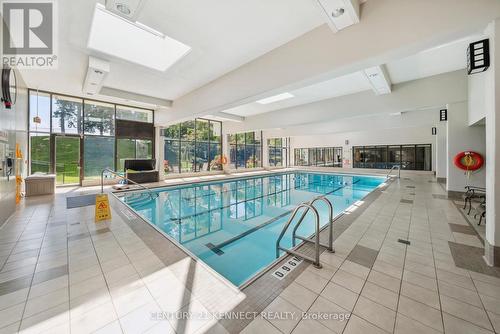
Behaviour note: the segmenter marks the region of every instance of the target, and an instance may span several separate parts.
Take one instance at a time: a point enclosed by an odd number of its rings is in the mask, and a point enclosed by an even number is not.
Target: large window
[[[299,148],[294,150],[294,158],[296,166],[308,166],[331,167],[342,167],[342,147],[322,147],[320,148]]]
[[[389,169],[396,165],[402,169],[413,170],[420,170],[429,171],[432,169],[431,150],[431,144],[425,144],[423,145],[407,145],[361,146],[353,147],[353,168],[360,168]]]
[[[222,165],[223,161],[222,154],[222,133],[222,126],[221,122],[204,119],[197,119],[173,125],[163,130],[161,134],[164,138],[164,159],[163,166],[165,174],[174,173],[213,171],[222,170]]]
[[[124,158],[152,158],[154,144],[153,111],[57,94],[29,90],[29,129],[30,149],[29,153],[30,167],[30,173],[41,172],[58,174],[58,181],[62,177],[67,181],[71,178],[71,183],[79,183],[81,178],[88,180],[99,179],[102,170],[106,168],[122,170]],[[73,144],[68,150],[69,142]],[[78,172],[83,166],[83,172]]]
[[[228,139],[230,150],[230,168],[251,168],[262,167],[262,131],[257,131],[255,132],[250,132],[231,135],[228,135]]]
[[[277,167],[280,166],[288,166],[288,158],[289,138],[271,138],[267,140],[268,148],[268,158],[269,166],[273,166]]]
[[[117,171],[124,171],[125,160],[130,159],[151,159],[153,154],[152,149],[152,140],[137,139],[121,138],[117,138]]]

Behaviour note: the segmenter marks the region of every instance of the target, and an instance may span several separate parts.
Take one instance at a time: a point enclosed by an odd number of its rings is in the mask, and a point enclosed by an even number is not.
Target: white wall
[[[291,138],[291,160],[294,161],[294,148],[301,148],[326,147],[334,146],[343,148],[343,160],[349,160],[349,165],[343,165],[344,168],[352,168],[352,146],[375,145],[410,144],[432,144],[433,148],[433,171],[435,167],[436,158],[434,154],[435,136],[432,135],[430,127],[418,127],[416,128],[410,128],[388,129],[354,132],[349,132],[326,135],[320,135],[298,136]],[[350,141],[348,145],[344,144],[346,140]]]
[[[465,151],[474,151],[479,153],[484,156],[486,155],[486,136],[485,127],[480,125],[476,126],[469,126],[468,121],[468,102],[447,105],[448,111],[447,132],[448,136],[447,141],[448,162],[447,169],[447,191],[458,191],[463,192],[466,185],[472,185],[482,187],[486,187],[486,172],[484,168],[474,173],[468,179],[463,170],[459,169],[453,164],[453,160],[456,154]]]

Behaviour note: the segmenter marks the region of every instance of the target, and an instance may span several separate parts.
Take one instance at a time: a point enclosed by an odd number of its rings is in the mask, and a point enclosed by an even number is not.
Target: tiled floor
[[[221,279],[203,264],[195,261],[145,223],[133,217],[118,205],[113,204],[113,221],[95,224],[93,220],[93,206],[66,210],[65,192],[54,197],[27,198],[13,218],[0,229],[0,333],[28,332],[33,333],[216,333],[239,332],[231,321],[217,321],[210,314],[237,310],[256,311],[258,315],[242,332],[251,333],[488,333],[500,330],[500,277],[496,269],[485,268],[478,255],[483,245],[453,200],[446,197],[443,188],[428,175],[410,174],[401,180],[397,180],[379,194],[338,220],[334,254],[322,253],[323,270],[304,264],[284,281],[276,281],[268,274],[241,291]],[[168,312],[189,311],[189,319],[164,318]]]

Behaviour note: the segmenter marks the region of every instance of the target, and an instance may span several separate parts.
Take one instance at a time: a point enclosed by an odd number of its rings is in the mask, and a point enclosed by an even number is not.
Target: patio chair
[[[474,208],[475,212],[474,216],[475,220],[479,215],[479,220],[478,225],[481,225],[481,223],[486,214],[486,208],[485,197],[484,200],[485,201],[476,203],[475,207]]]
[[[469,209],[467,213],[467,215],[469,215],[472,209],[472,202],[474,201],[481,202],[484,197],[485,199],[486,193],[486,189],[481,187],[469,186],[465,186],[466,191],[462,196],[464,200],[464,205],[463,209],[465,210],[467,208],[467,204],[469,204]]]

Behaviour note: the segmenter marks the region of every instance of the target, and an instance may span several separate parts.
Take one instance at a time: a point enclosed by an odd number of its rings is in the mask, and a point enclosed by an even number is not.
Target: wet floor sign
[[[99,194],[101,195],[96,195],[95,216],[95,222],[112,219],[111,218],[111,213],[109,203],[108,195],[106,194]]]

